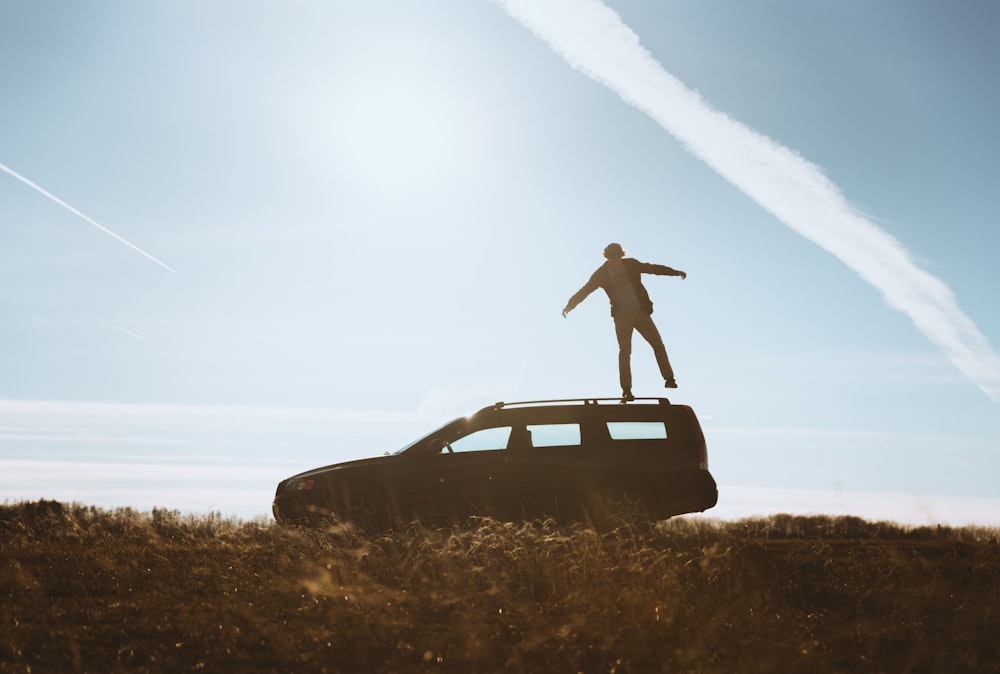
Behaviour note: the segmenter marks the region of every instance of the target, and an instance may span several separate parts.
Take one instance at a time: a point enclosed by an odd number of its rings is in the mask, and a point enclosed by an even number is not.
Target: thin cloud
[[[440,416],[390,410],[361,410],[326,408],[85,402],[0,399],[0,454],[30,456],[35,458],[95,451],[110,455],[149,456],[148,447],[170,445],[174,456],[227,456],[238,447],[242,458],[272,456],[286,460],[296,455],[311,462],[353,459],[397,449],[441,421]]]
[[[924,496],[901,493],[880,493],[824,490],[787,489],[736,485],[725,485],[724,496],[716,507],[701,516],[708,519],[735,520],[748,517],[767,516],[780,514],[842,516],[858,516],[873,521],[887,521],[918,526],[938,525],[994,527],[1000,516],[1000,500],[991,498],[974,498],[933,495]]]
[[[0,162],[0,169],[38,192],[52,201],[70,211],[98,229],[171,272],[177,274],[175,270],[158,259],[97,222],[25,177]]]
[[[903,245],[853,206],[819,168],[795,152],[707,105],[703,98],[665,70],[640,43],[638,36],[622,22],[616,13],[598,0],[495,0],[511,16],[543,40],[572,67],[617,93],[624,101],[649,115],[692,153],[786,225],[832,254],[879,291],[889,305],[909,316],[918,329],[943,351],[952,364],[991,398],[1000,403],[1000,358],[971,319],[960,310],[949,286],[917,266]]]

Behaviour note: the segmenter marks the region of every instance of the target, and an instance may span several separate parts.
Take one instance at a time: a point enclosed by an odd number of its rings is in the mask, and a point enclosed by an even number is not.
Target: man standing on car
[[[586,284],[570,298],[562,312],[563,318],[588,296],[599,287],[604,289],[609,298],[619,347],[619,371],[623,400],[633,400],[630,359],[631,355],[632,331],[636,330],[652,346],[666,388],[676,388],[677,384],[661,337],[651,317],[653,305],[646,290],[641,282],[641,273],[685,277],[687,273],[666,266],[641,262],[635,259],[625,257],[625,252],[619,243],[611,243],[604,250],[605,263],[594,272]]]

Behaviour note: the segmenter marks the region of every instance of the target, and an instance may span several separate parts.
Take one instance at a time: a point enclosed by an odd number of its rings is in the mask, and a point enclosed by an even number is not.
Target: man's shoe
[[[623,401],[634,401],[635,399],[634,395],[629,391],[623,391],[622,398]]]
[[[678,388],[678,386],[675,380],[676,379],[670,379],[665,381],[665,388]]]

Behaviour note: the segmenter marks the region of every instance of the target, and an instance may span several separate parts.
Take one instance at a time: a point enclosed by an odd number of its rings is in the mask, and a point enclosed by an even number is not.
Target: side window
[[[667,430],[663,421],[652,421],[650,422],[607,422],[608,429],[612,440],[667,439]]]
[[[505,449],[511,432],[511,426],[483,429],[463,437],[450,444],[454,453],[467,452],[501,450]],[[447,452],[447,446],[442,451]]]
[[[530,434],[532,447],[577,446],[581,444],[580,424],[570,423],[572,424],[550,424],[530,425],[526,426]]]

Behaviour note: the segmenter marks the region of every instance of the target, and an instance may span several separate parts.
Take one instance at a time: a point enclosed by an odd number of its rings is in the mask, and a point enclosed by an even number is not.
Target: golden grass
[[[150,514],[41,501],[0,506],[0,672],[174,672],[198,670],[221,672],[681,672],[1000,672],[1000,531],[986,528],[909,527],[850,518],[780,516],[731,522],[679,517],[648,531],[623,527],[605,534],[584,525],[562,526],[549,521],[517,525],[482,519],[458,528],[419,528],[369,537],[349,527],[309,530],[155,509]]]

